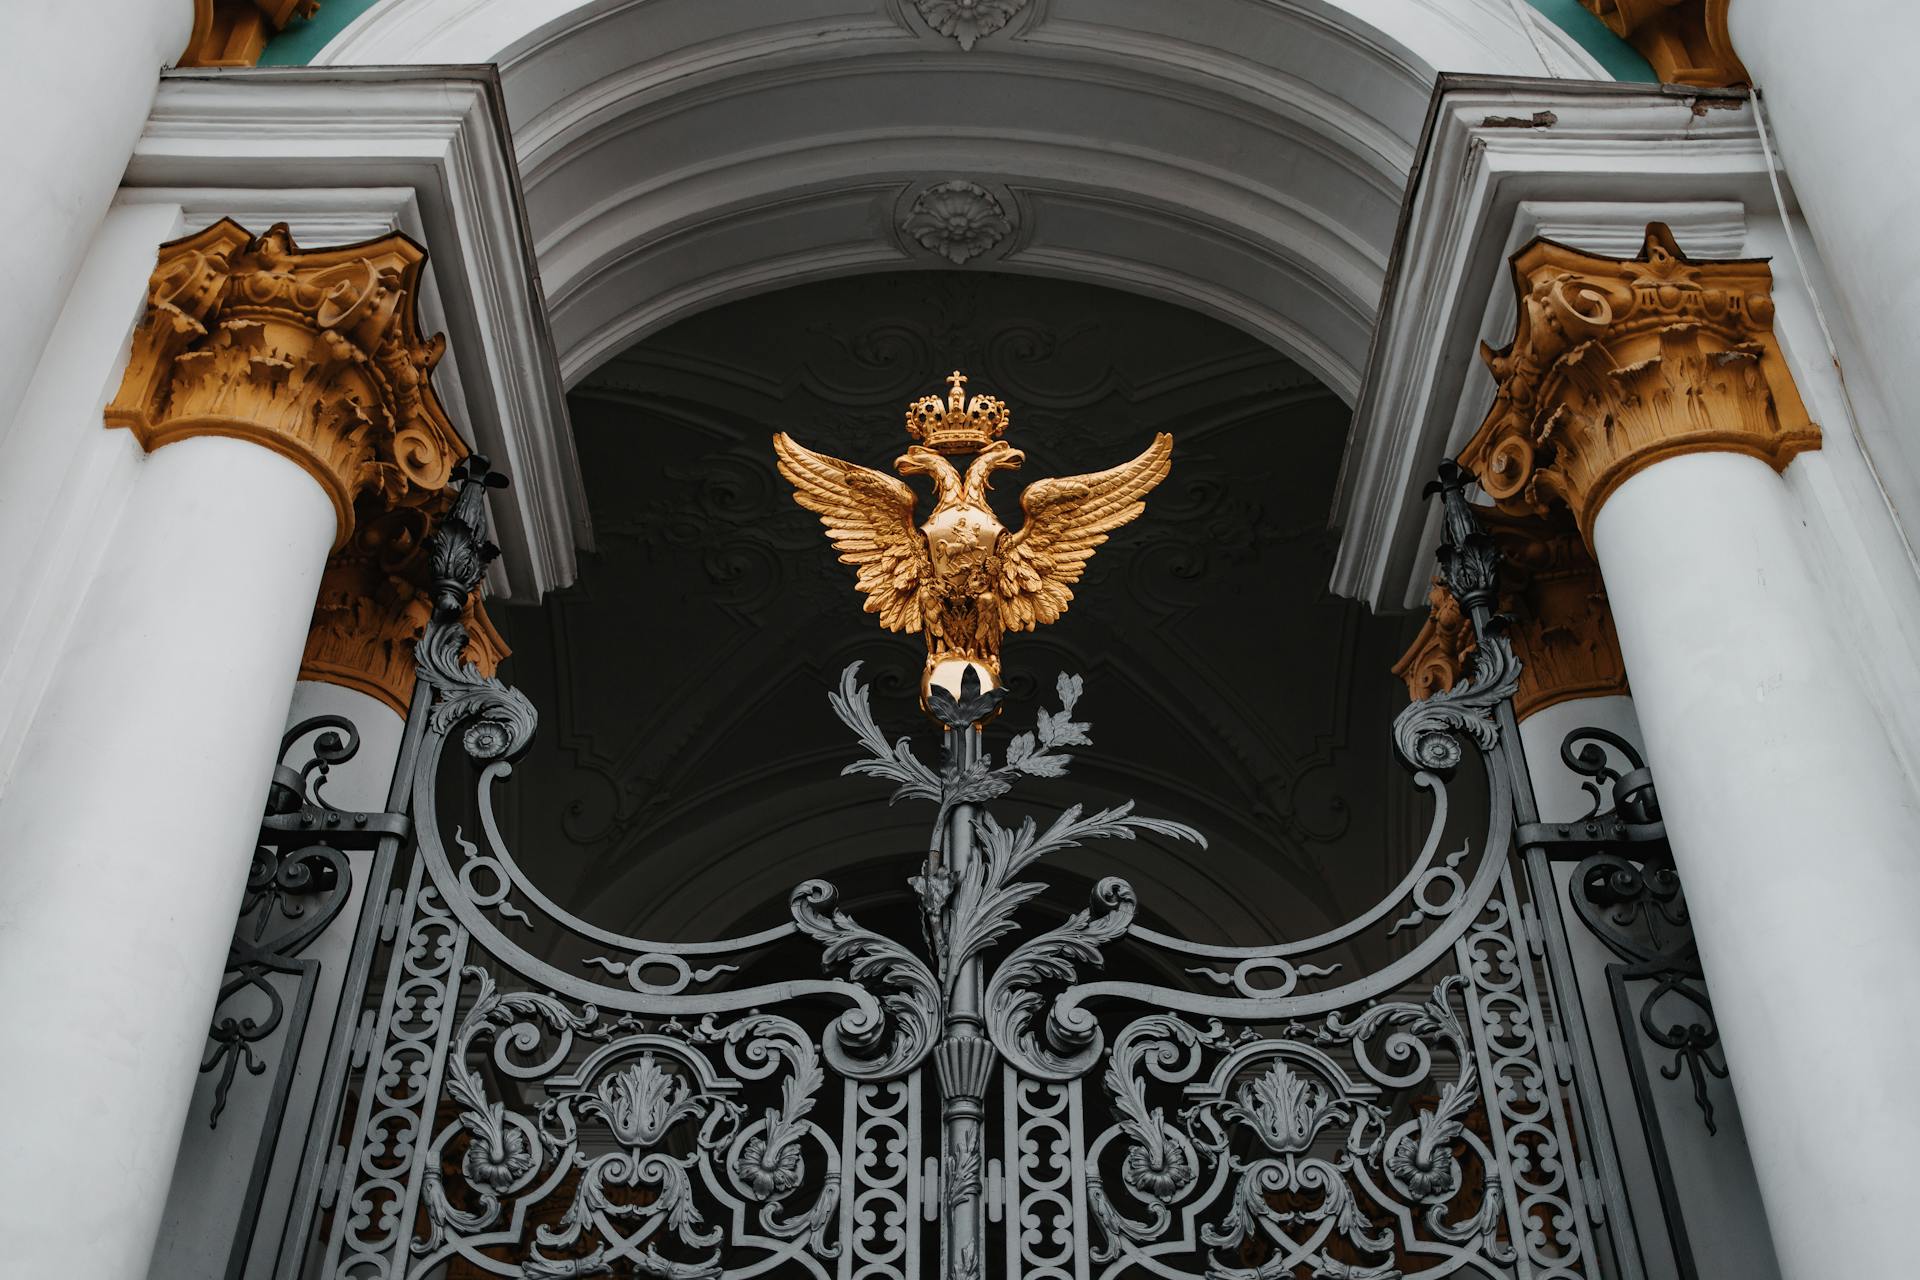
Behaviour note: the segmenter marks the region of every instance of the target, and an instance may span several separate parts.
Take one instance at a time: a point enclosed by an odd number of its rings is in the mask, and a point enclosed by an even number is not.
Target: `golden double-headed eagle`
[[[856,567],[856,587],[866,595],[865,609],[891,631],[923,634],[928,653],[921,694],[934,683],[956,690],[967,665],[975,666],[986,689],[999,686],[1002,635],[1055,621],[1066,611],[1089,558],[1113,531],[1143,513],[1145,495],[1169,474],[1173,438],[1163,432],[1134,460],[1102,472],[1036,481],[1022,492],[1023,526],[1015,532],[1004,527],[986,500],[994,472],[1020,467],[1025,455],[1002,438],[1011,418],[1003,402],[984,393],[966,397],[964,373],[953,372],[947,402],[932,394],[908,406],[906,429],[917,442],[893,463],[900,476],[928,475],[935,486],[935,504],[925,523],[915,527],[915,490],[891,475],[808,450],[783,432],[773,437],[780,472],[794,485],[797,503],[818,514],[842,562]],[[943,455],[977,454],[963,475]]]

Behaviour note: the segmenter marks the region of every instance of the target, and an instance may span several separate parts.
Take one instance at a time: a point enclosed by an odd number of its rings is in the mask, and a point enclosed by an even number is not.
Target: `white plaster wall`
[[[1849,385],[1869,446],[1911,541],[1920,542],[1920,332],[1920,235],[1914,234],[1920,196],[1920,139],[1912,123],[1920,113],[1920,80],[1914,61],[1920,46],[1920,9],[1907,0],[1825,0],[1815,7],[1798,0],[1737,0],[1728,8],[1731,39],[1764,97],[1778,152],[1833,280],[1821,299],[1833,318],[1852,332],[1852,350],[1842,350]]]
[[[182,51],[191,32],[192,6],[189,0],[99,0],[89,3],[32,3],[16,0],[0,6],[0,117],[9,123],[0,140],[0,216],[0,277],[8,283],[7,305],[0,309],[0,433],[12,421],[116,189],[154,97],[159,71]]]

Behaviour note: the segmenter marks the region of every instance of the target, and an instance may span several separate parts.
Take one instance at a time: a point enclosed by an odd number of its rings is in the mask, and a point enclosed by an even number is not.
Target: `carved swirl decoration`
[[[335,550],[345,546],[356,525],[356,502],[365,496],[387,510],[444,489],[465,448],[431,386],[430,373],[446,349],[443,336],[422,337],[416,311],[426,252],[402,234],[334,249],[300,250],[283,223],[257,236],[226,219],[162,248],[123,382],[106,411],[107,426],[129,428],[147,451],[202,434],[244,438],[281,453],[312,473],[334,504],[338,528]]]

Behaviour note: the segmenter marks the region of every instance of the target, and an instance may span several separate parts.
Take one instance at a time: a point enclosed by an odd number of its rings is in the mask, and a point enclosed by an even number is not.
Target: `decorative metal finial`
[[[499,548],[486,538],[485,490],[507,487],[508,478],[491,470],[488,457],[473,453],[455,467],[451,477],[459,489],[452,507],[442,519],[430,539],[431,597],[435,613],[443,617],[458,617],[466,601],[485,573],[487,564],[499,554]]]

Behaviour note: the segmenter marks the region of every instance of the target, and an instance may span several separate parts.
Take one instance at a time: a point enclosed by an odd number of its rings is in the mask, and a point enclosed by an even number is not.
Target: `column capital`
[[[430,504],[408,504],[382,511],[364,512],[347,544],[328,558],[302,660],[299,678],[344,686],[377,698],[403,717],[407,716],[415,682],[414,648],[432,615],[428,534],[451,506],[450,493],[437,495]],[[511,651],[492,624],[477,593],[467,599],[463,618],[469,638],[463,657],[488,676]]]
[[[1730,0],[1579,0],[1582,5],[1648,60],[1662,83],[1715,87],[1749,84],[1751,77],[1732,47],[1727,18]]]
[[[255,66],[269,41],[295,18],[311,18],[319,9],[319,0],[193,0],[194,18],[190,39],[177,64],[182,67]]]
[[[1501,553],[1496,610],[1508,618],[1508,633],[1522,665],[1514,709],[1521,720],[1560,702],[1627,692],[1626,673],[1599,569],[1570,520],[1562,513],[1553,518],[1507,516],[1483,511],[1479,517]],[[1471,621],[1445,584],[1436,578],[1428,597],[1429,617],[1418,636],[1393,669],[1416,701],[1447,690],[1470,672],[1475,639]]]
[[[123,382],[106,411],[107,426],[129,428],[147,451],[198,435],[244,438],[281,453],[310,472],[332,500],[337,517],[336,551],[345,546],[354,532],[356,504],[363,496],[376,496],[381,510],[445,488],[465,448],[430,384],[429,374],[445,350],[444,336],[422,338],[417,323],[418,292],[427,254],[413,240],[398,234],[335,249],[300,250],[283,223],[257,237],[226,218],[198,233],[162,246]]]
[[[1771,270],[1763,259],[1692,262],[1679,249],[1665,224],[1652,223],[1638,258],[1607,258],[1538,238],[1510,258],[1517,298],[1516,337],[1502,350],[1481,347],[1497,386],[1493,407],[1459,458],[1504,513],[1543,515],[1558,505],[1571,511],[1582,537],[1591,545],[1593,520],[1611,492],[1637,471],[1664,458],[1700,451],[1732,451],[1757,457],[1780,471],[1799,452],[1820,447],[1820,430],[1808,417],[1772,330]]]

